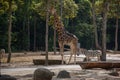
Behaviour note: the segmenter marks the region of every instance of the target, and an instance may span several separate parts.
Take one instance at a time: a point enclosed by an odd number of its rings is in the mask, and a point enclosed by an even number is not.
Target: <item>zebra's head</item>
[[[0,55],[1,54],[5,53],[5,49],[1,49],[0,51]]]
[[[83,53],[87,50],[83,48],[79,48],[77,51],[77,56],[81,55],[79,54],[85,54]]]

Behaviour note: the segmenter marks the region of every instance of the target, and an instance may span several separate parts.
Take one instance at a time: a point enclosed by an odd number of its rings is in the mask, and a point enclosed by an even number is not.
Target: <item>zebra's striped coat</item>
[[[2,59],[5,54],[5,49],[1,49],[0,52],[0,61]]]
[[[100,57],[102,54],[103,53],[99,50],[90,50],[84,49],[80,49],[80,54],[84,54],[86,57],[86,61],[89,61],[90,59],[90,57],[97,57],[98,59],[98,61],[100,61]]]

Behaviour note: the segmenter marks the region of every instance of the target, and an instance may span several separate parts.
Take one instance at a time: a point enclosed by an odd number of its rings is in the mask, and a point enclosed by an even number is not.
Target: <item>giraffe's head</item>
[[[56,12],[56,9],[53,7],[51,7],[49,11],[52,15]]]

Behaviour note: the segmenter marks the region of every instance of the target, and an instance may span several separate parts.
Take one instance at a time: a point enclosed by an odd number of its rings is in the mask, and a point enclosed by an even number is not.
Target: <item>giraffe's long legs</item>
[[[61,53],[62,59],[62,64],[64,64],[64,56],[63,49]]]
[[[71,53],[68,63],[69,64],[71,60],[73,54]]]
[[[74,64],[76,64],[76,59],[77,49],[78,49],[76,45],[77,45],[76,43],[74,50]]]
[[[74,52],[74,64],[76,64],[76,54]]]
[[[73,54],[71,53],[68,63],[69,64],[72,58]],[[74,54],[74,64],[76,64],[76,54]]]
[[[76,64],[76,57],[77,47],[76,49],[77,46],[75,44],[74,46],[70,46],[71,50],[71,52],[68,64],[69,64],[71,60],[73,55],[74,55],[74,64]]]
[[[62,64],[64,64],[64,45],[61,43],[59,43],[60,51],[60,53],[62,57]]]

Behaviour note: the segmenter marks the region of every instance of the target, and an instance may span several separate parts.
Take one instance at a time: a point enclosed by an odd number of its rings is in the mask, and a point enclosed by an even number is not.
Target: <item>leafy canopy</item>
[[[63,5],[62,3],[63,7],[62,6],[63,10],[63,18],[74,18],[77,14],[78,7],[76,3],[72,0],[63,0]],[[40,0],[39,3],[35,3],[34,1],[33,10],[34,10],[43,18],[45,19],[47,7],[46,2],[45,0]],[[54,6],[57,10],[58,13],[60,13],[60,2],[59,2],[55,0],[51,0],[49,6]]]

